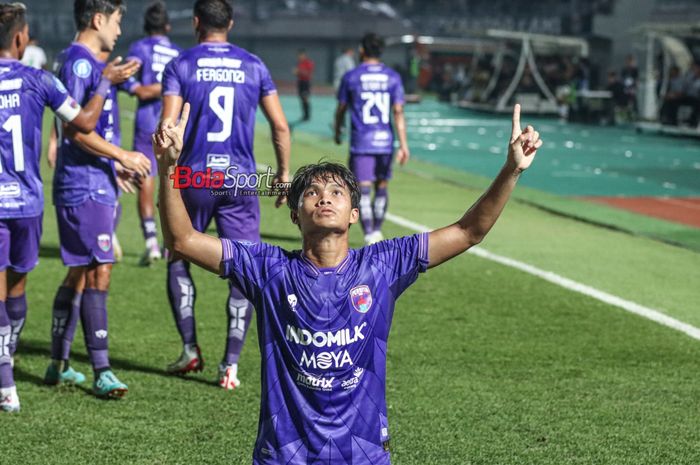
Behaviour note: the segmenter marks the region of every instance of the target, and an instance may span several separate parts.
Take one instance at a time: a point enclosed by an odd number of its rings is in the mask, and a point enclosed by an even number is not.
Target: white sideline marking
[[[564,277],[552,272],[541,269],[526,263],[503,256],[495,254],[477,246],[472,248],[467,251],[478,256],[525,272],[567,289],[580,293],[655,322],[681,332],[695,339],[700,340],[700,328],[691,325],[671,317],[657,310],[647,307]],[[386,219],[400,226],[419,232],[427,232],[432,230],[426,226],[387,212]]]

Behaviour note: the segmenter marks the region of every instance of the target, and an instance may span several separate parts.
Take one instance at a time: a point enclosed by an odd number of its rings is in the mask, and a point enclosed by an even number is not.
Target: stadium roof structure
[[[504,57],[508,44],[520,44],[520,51],[516,70],[505,91],[498,97],[495,105],[486,103],[461,102],[459,106],[495,112],[510,112],[509,103],[528,68],[537,86],[545,97],[544,101],[539,102],[539,98],[525,102],[520,102],[525,111],[546,114],[553,114],[557,112],[557,99],[542,77],[535,61],[536,56],[561,55],[587,57],[589,53],[589,45],[586,40],[578,37],[559,36],[495,29],[489,29],[479,34],[483,38],[492,41],[500,45],[494,61],[494,71],[484,93],[484,101],[488,98],[495,89],[502,71]]]

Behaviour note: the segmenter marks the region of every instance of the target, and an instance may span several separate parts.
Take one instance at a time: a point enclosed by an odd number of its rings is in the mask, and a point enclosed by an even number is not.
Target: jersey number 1
[[[15,172],[21,172],[25,169],[24,164],[23,141],[22,137],[21,116],[16,114],[9,117],[2,126],[3,129],[12,134],[12,143],[13,147],[12,149],[14,157],[14,168]],[[4,172],[2,165],[0,162],[0,173]]]
[[[234,88],[230,87],[216,86],[209,95],[209,105],[211,109],[221,121],[223,126],[220,132],[207,132],[207,142],[222,142],[230,137],[232,130],[234,102]],[[220,102],[223,97],[223,104]]]

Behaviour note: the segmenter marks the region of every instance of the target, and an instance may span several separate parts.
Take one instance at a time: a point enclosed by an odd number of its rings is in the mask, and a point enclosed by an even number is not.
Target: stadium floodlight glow
[[[409,44],[414,42],[414,36],[410,35],[403,35],[401,38],[401,42],[405,44]]]
[[[433,44],[435,41],[434,37],[430,36],[418,36],[417,41],[418,43],[428,45]]]

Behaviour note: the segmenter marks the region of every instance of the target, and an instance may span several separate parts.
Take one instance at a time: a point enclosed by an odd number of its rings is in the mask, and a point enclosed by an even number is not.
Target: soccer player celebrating
[[[359,182],[361,195],[360,202],[360,216],[366,244],[372,244],[383,239],[381,228],[388,205],[388,182],[391,177],[391,169],[394,147],[394,133],[391,121],[392,112],[399,141],[399,147],[396,153],[396,159],[402,165],[406,163],[410,156],[407,141],[403,108],[404,100],[404,92],[399,74],[379,61],[385,42],[378,36],[370,32],[362,38],[359,52],[362,61],[360,65],[343,76],[337,96],[338,102],[335,118],[335,142],[340,145],[345,113],[349,106],[351,114],[350,154],[349,165]],[[370,198],[374,184],[374,199]]]
[[[141,260],[141,265],[148,265],[162,257],[157,236],[157,227],[154,218],[154,205],[153,201],[155,184],[153,176],[157,176],[157,164],[152,150],[151,137],[155,130],[161,113],[161,82],[165,65],[180,53],[180,48],[171,42],[166,35],[170,30],[170,26],[167,11],[164,3],[158,0],[147,7],[144,17],[144,30],[147,36],[133,43],[128,51],[128,59],[137,59],[141,64],[139,74],[130,79],[126,84],[130,93],[138,98],[138,106],[135,117],[133,150],[146,154],[151,161],[151,176],[142,180],[139,186],[138,207],[146,248]]]
[[[93,392],[99,397],[122,397],[127,390],[127,386],[118,380],[110,368],[108,352],[107,310],[106,305],[112,264],[114,260],[112,243],[118,188],[117,169],[126,168],[143,177],[148,176],[150,163],[144,155],[137,152],[128,152],[110,143],[114,140],[114,109],[117,88],[109,86],[107,90],[107,97],[93,138],[89,140],[79,134],[73,134],[64,126],[64,134],[59,143],[59,154],[54,178],[53,195],[56,208],[62,259],[69,270],[54,299],[52,334],[52,359],[45,376],[45,383],[80,382],[85,378],[80,374],[66,370],[72,337],[80,314],[86,345],[94,372]],[[75,0],[74,15],[78,31],[77,39],[59,57],[59,75],[75,98],[81,103],[95,92],[101,92],[100,73],[105,64],[99,57],[101,53],[112,51],[120,32],[120,23],[125,7],[120,0]]]
[[[266,67],[260,59],[241,48],[227,42],[227,35],[233,24],[231,5],[225,0],[196,0],[194,7],[194,25],[199,45],[185,51],[167,65],[163,77],[163,113],[161,127],[177,119],[184,101],[191,102],[193,116],[199,123],[189,129],[185,137],[181,167],[209,178],[211,173],[230,176],[226,182],[255,188],[244,181],[256,172],[253,145],[256,109],[259,103],[271,127],[271,137],[277,160],[276,182],[287,182],[290,147],[289,129],[274,84]],[[187,211],[197,231],[203,232],[214,218],[219,237],[256,242],[260,240],[258,198],[254,195],[189,187],[181,191]],[[179,359],[166,368],[171,374],[182,374],[203,369],[203,360],[197,343],[194,314],[195,289],[189,269],[189,262],[176,256],[168,265],[168,293],[173,313],[184,347]],[[228,320],[226,349],[219,370],[219,384],[226,389],[233,389],[240,384],[237,374],[238,360],[254,309],[237,286],[231,285],[226,307]],[[281,196],[277,201],[277,207],[285,201]],[[230,195],[214,195],[222,192]]]
[[[303,249],[291,252],[265,243],[254,244],[214,238],[198,232],[192,225],[180,194],[167,178],[176,170],[190,109],[186,103],[179,124],[166,126],[154,138],[161,173],[160,214],[168,247],[188,260],[235,283],[256,307],[262,366],[262,389],[260,423],[253,458],[253,464],[390,464],[385,386],[387,341],[397,298],[427,269],[441,264],[482,241],[499,217],[523,171],[530,166],[542,141],[531,125],[521,132],[519,105],[514,108],[507,160],[490,187],[455,223],[434,231],[380,242],[357,250],[349,250],[348,228],[358,221],[360,194],[355,176],[341,164],[325,163],[301,167],[294,176],[288,198],[292,222],[300,228]]]
[[[12,359],[27,312],[25,290],[28,273],[37,265],[43,213],[43,190],[39,166],[42,118],[44,106],[50,106],[60,119],[72,125],[75,129],[88,133],[95,128],[108,88],[111,84],[125,80],[135,69],[134,64],[115,65],[116,61],[104,68],[103,85],[83,108],[70,96],[62,83],[48,72],[24,66],[19,62],[30,39],[24,5],[16,4],[0,4],[0,61],[4,70],[0,96],[0,163],[0,411],[19,411],[19,402],[12,377]]]

